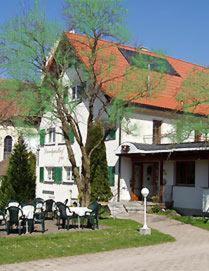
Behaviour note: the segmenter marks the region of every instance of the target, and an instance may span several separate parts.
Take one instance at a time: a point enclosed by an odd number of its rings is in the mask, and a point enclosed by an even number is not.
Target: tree
[[[3,180],[0,190],[0,195],[3,195],[3,198],[1,198],[1,204],[4,205],[10,200],[15,200],[21,203],[27,202],[35,197],[35,155],[30,152],[28,152],[26,146],[22,137],[19,137],[18,142],[15,146],[12,154],[9,159],[9,164],[8,168],[7,175]]]
[[[1,176],[0,191],[0,208],[5,208],[7,205],[9,200],[13,199],[15,196],[15,192],[12,186],[7,177],[8,176],[3,176],[2,178]]]
[[[54,120],[58,120],[63,131],[67,149],[68,157],[72,167],[72,171],[77,185],[82,205],[88,205],[91,193],[90,170],[90,160],[94,151],[101,142],[89,149],[88,145],[90,134],[90,128],[98,121],[103,122],[103,135],[100,141],[104,141],[105,135],[108,129],[120,121],[134,109],[128,106],[137,99],[143,98],[152,93],[152,86],[156,89],[162,73],[152,71],[146,67],[139,65],[139,61],[135,61],[131,65],[127,65],[121,72],[118,68],[118,60],[114,52],[118,50],[118,42],[123,42],[127,36],[127,32],[124,26],[125,11],[120,0],[109,0],[105,1],[95,0],[66,0],[65,14],[69,27],[84,36],[74,36],[63,31],[55,24],[48,21],[43,9],[40,9],[38,1],[35,1],[35,6],[18,16],[1,29],[0,55],[3,60],[1,65],[10,77],[15,79],[12,83],[13,90],[7,96],[16,100],[21,107],[21,116],[25,121],[31,118],[44,116]],[[69,89],[74,83],[73,78],[66,84],[66,75],[69,70],[73,70],[83,90],[82,99],[88,111],[87,122],[87,139],[83,135],[79,122],[76,110],[80,101],[67,98]],[[72,146],[72,141],[69,131],[73,132],[76,141],[79,146],[81,154],[81,173]],[[105,86],[109,95],[101,95],[101,90]],[[117,43],[102,42],[103,37]],[[96,110],[99,103],[100,109]]]
[[[94,146],[98,144],[99,141],[101,143],[94,150],[91,156],[90,163],[90,169],[91,189],[91,201],[97,200],[98,199],[102,201],[108,201],[112,196],[111,190],[108,181],[108,169],[106,155],[106,150],[104,141],[101,142],[101,138],[103,137],[103,130],[101,124],[102,123],[98,123],[94,124],[90,131],[90,135],[89,138],[90,142],[88,142],[88,146],[90,149]]]
[[[207,68],[197,67],[192,69],[188,76],[186,77],[181,86],[180,92],[177,96],[177,101],[181,103],[183,113],[181,117],[175,122],[176,126],[177,134],[177,141],[181,142],[181,141],[186,139],[190,136],[193,131],[197,137],[197,141],[203,134],[203,138],[208,139],[209,131],[209,71]]]

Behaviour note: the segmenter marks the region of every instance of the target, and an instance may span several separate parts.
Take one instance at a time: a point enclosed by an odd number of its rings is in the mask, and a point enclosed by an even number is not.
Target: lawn
[[[190,224],[190,225],[194,226],[207,230],[209,230],[209,219],[207,218],[191,216],[185,216],[177,215],[176,211],[168,209],[166,211],[162,211],[159,207],[153,210],[157,212],[152,212],[152,211],[149,213],[154,213],[158,215],[161,215],[169,217],[171,219],[173,219],[181,222],[186,224]]]
[[[186,224],[190,224],[197,227],[204,229],[209,230],[209,221],[206,220],[206,219],[199,217],[183,216],[178,216],[176,217],[171,217],[174,218],[176,220],[177,220]]]
[[[159,244],[159,243],[175,241],[174,238],[166,234],[161,233],[156,230],[152,230],[152,235],[148,236],[141,236],[137,230],[139,225],[135,221],[123,219],[105,219],[100,222],[107,227],[105,229],[92,231],[63,232],[39,235],[25,236],[20,236],[8,238],[0,238],[0,264],[20,262],[35,260],[40,259],[76,255],[88,253],[92,253],[112,250],[126,248],[136,247]]]

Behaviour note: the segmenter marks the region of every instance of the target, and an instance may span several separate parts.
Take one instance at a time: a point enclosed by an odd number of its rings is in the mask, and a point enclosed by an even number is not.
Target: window
[[[161,142],[161,129],[162,121],[157,120],[153,120],[153,144],[160,144]]]
[[[176,185],[189,186],[194,186],[195,184],[195,162],[193,161],[177,161],[176,164]]]
[[[55,143],[56,139],[56,132],[55,128],[49,128],[48,131],[49,136],[48,139],[49,139],[48,142],[51,143]]]
[[[84,87],[80,85],[76,85],[78,86],[72,87],[72,100],[77,100],[81,99],[84,91]]]
[[[12,150],[12,137],[8,135],[8,136],[5,137],[4,142],[4,157],[2,158],[7,159],[10,154],[11,154]]]
[[[53,181],[53,167],[48,167],[47,170],[47,180],[49,181]]]
[[[126,59],[130,65],[135,65],[140,68],[143,69],[148,69],[149,66],[152,71],[160,72],[176,76],[180,76],[174,68],[168,61],[166,58],[158,57],[140,53],[136,51],[130,50],[123,48],[118,48],[119,50]]]
[[[65,170],[66,182],[72,182],[73,184],[74,180],[72,172],[72,167],[65,167]]]

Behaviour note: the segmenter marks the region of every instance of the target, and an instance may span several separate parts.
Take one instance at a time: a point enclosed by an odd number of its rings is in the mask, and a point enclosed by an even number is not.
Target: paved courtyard
[[[183,224],[177,221],[171,220],[167,218],[154,215],[149,215],[148,220],[148,224],[152,227],[176,237],[176,242],[147,247],[142,247],[130,249],[119,250],[108,252],[61,258],[24,263],[7,265],[0,266],[0,271],[41,271],[67,271],[71,270],[76,271],[108,271],[134,271],[132,270],[141,271],[191,271],[205,271],[209,270],[209,232],[192,226]],[[129,217],[134,219],[137,221],[142,221],[142,215],[130,215]]]

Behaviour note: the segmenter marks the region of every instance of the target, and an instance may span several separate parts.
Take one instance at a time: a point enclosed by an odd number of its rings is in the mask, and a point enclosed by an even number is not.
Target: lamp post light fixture
[[[147,197],[149,193],[149,190],[147,188],[143,188],[141,191],[141,193],[144,198],[144,224],[142,228],[140,228],[140,234],[143,235],[149,235],[151,234],[151,230],[149,227],[148,229],[147,222],[146,205],[147,203]]]

